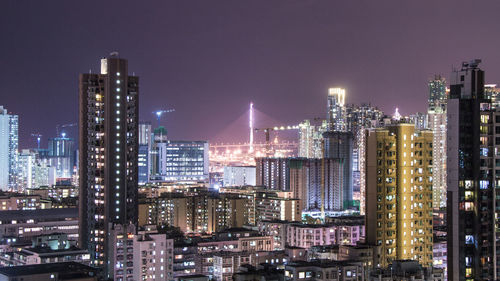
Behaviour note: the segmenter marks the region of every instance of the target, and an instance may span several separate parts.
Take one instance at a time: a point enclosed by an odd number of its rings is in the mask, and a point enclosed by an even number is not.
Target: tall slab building
[[[428,110],[428,128],[433,131],[433,209],[446,208],[446,145],[447,115],[446,117],[447,104],[446,81],[443,77],[436,75],[428,84],[429,89]]]
[[[134,234],[137,223],[138,157],[138,109],[139,77],[128,75],[127,60],[120,58],[116,52],[109,57],[101,59],[101,72],[97,74],[79,74],[79,123],[80,151],[79,155],[80,171],[79,181],[80,187],[79,203],[80,221],[79,246],[89,250],[93,266],[102,267],[105,278],[110,278],[127,280],[132,277],[133,260],[131,255],[116,255],[117,252],[127,253],[129,245],[127,238]]]
[[[16,188],[17,160],[18,162],[18,116],[8,113],[7,109],[0,105],[0,169],[3,173],[0,173],[0,190],[7,190]]]
[[[324,141],[324,159],[334,159],[338,160],[340,164],[340,168],[335,176],[341,178],[341,186],[342,191],[341,194],[342,198],[340,198],[342,208],[346,209],[352,206],[353,194],[353,135],[351,132],[331,131],[323,133]]]
[[[500,275],[498,242],[500,238],[499,233],[499,218],[500,192],[497,188],[500,174],[496,169],[500,164],[500,154],[497,152],[500,144],[500,114],[492,105],[491,99],[485,94],[484,83],[484,72],[479,67],[480,59],[469,62],[464,62],[460,70],[454,70],[451,75],[450,82],[450,94],[447,104],[448,129],[447,134],[447,202],[448,246],[447,250],[448,280],[498,280]]]
[[[145,184],[150,181],[151,167],[151,162],[152,138],[152,127],[150,122],[140,122],[139,125],[139,161],[138,165],[139,167],[139,184]]]
[[[386,267],[396,260],[407,259],[416,260],[423,266],[427,267],[432,266],[433,260],[432,163],[432,132],[428,130],[417,131],[414,124],[406,123],[395,123],[382,128],[367,130],[366,153],[366,241],[370,244],[375,244],[381,246],[380,257],[380,267]]]

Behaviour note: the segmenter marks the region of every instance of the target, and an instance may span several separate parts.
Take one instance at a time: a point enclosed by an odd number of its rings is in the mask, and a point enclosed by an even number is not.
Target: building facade
[[[433,131],[433,207],[437,209],[446,207],[446,143],[447,117],[446,115],[447,101],[446,80],[442,77],[438,75],[428,83],[429,88],[428,121],[429,129]]]
[[[448,130],[447,159],[447,209],[448,243],[447,248],[448,280],[496,280],[500,277],[499,256],[497,242],[500,237],[498,229],[498,209],[494,206],[499,206],[498,176],[496,168],[500,160],[497,152],[500,141],[499,133],[500,115],[492,106],[491,100],[485,95],[484,86],[484,72],[479,67],[480,59],[469,62],[464,62],[461,69],[452,71],[450,82],[450,94],[447,105]]]
[[[18,147],[18,115],[9,114],[6,108],[0,105],[0,170],[3,171],[0,175],[0,189],[5,190],[14,189],[16,186]]]
[[[327,131],[327,121],[324,119],[320,125],[313,125],[310,120],[305,120],[299,124],[299,146],[298,157],[307,158],[323,158],[323,133]]]
[[[138,134],[139,138],[139,144],[138,167],[139,177],[138,175],[139,184],[142,185],[148,183],[150,179],[151,171],[151,161],[152,139],[152,128],[150,122],[139,122],[139,130]]]
[[[109,57],[101,59],[101,72],[97,74],[79,74],[79,123],[80,151],[79,155],[80,173],[80,198],[80,246],[89,251],[93,266],[102,268],[106,278],[112,278],[116,268],[134,267],[119,260],[113,263],[115,244],[111,244],[116,238],[111,235],[127,237],[137,224],[138,170],[138,116],[139,80],[137,76],[128,76],[128,62],[114,53]],[[125,278],[133,275],[126,273]]]
[[[76,158],[75,148],[75,144],[74,139],[66,137],[65,132],[59,137],[53,138],[49,138],[48,143],[48,155],[47,160],[49,165],[55,169],[55,175],[56,179],[58,178],[71,179],[73,175],[73,170],[77,163]]]
[[[256,158],[256,186],[264,186],[269,189],[273,190],[286,191],[290,191],[289,164],[290,160],[287,158]]]
[[[234,227],[241,227],[248,223],[248,216],[249,212],[246,198],[242,198],[235,194],[225,193],[218,193],[202,192],[198,194],[188,195],[183,195],[176,193],[164,193],[159,197],[141,199],[139,205],[139,226],[152,225],[159,225],[179,227],[181,231],[188,233],[194,232],[201,233],[210,233],[220,231],[227,228]]]
[[[364,215],[365,185],[365,135],[364,131],[368,128],[374,128],[379,126],[380,121],[384,114],[382,111],[370,104],[365,104],[357,105],[351,104],[346,106],[347,131],[353,134],[352,162],[353,200],[359,200],[360,214]]]
[[[256,166],[224,166],[223,186],[254,186],[256,185]]]
[[[133,255],[135,259],[134,267],[133,271],[134,275],[134,280],[162,280],[160,281],[174,280],[173,273],[173,267],[174,245],[173,239],[167,239],[166,235],[153,232],[142,231],[135,235],[133,241]],[[126,255],[124,252],[123,256]]]
[[[423,266],[432,266],[433,227],[432,222],[432,143],[433,137],[431,131],[417,131],[414,124],[408,123],[397,123],[383,128],[367,130],[366,191],[366,240],[368,244],[381,246],[380,264],[384,267],[399,259],[410,259],[419,261]]]
[[[353,205],[353,136],[352,132],[329,131],[323,134],[325,147],[324,152],[324,158],[329,159],[336,159],[340,166],[338,171],[336,177],[341,180],[341,197],[338,199],[342,201],[338,209],[345,209]]]
[[[257,186],[264,186],[269,189],[290,192],[292,193],[292,197],[300,200],[298,203],[301,211],[339,211],[348,207],[351,200],[346,200],[346,198],[352,198],[352,173],[352,167],[349,161],[344,158],[343,151],[335,150],[335,145],[331,144],[331,154],[340,157],[334,158],[318,158],[314,159],[298,158],[256,158]],[[351,146],[346,146],[342,148],[347,149]],[[349,155],[352,155],[352,153],[344,152]]]
[[[346,131],[347,127],[346,126],[346,115],[345,100],[346,90],[342,88],[330,88],[328,92],[327,105],[327,111],[328,131]]]
[[[18,155],[17,174],[17,190],[22,191],[29,189],[35,189],[41,186],[50,186],[56,183],[56,167],[50,166],[50,162],[45,161],[40,158],[38,151],[34,150],[27,149],[23,149]]]
[[[180,141],[168,140],[166,137],[166,130],[162,127],[155,129],[155,140],[152,154],[153,158],[153,179],[160,181],[182,181],[186,182],[201,181],[208,181],[209,175],[209,146],[207,141]]]

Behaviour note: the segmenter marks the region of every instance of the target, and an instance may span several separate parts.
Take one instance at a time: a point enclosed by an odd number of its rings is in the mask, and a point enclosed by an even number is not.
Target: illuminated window
[[[489,187],[489,181],[481,180],[480,183],[480,189],[488,189]]]
[[[472,273],[472,268],[466,268],[466,277],[471,277]]]
[[[465,239],[465,243],[468,244],[474,244],[474,236],[472,235],[466,235]]]

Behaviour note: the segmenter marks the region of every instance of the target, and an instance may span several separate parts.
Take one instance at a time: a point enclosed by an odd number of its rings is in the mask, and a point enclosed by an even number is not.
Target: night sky
[[[403,114],[426,110],[427,80],[437,72],[448,78],[453,64],[458,67],[464,59],[482,58],[487,83],[500,83],[500,1],[345,1],[239,0],[217,1],[213,0],[135,1],[4,1],[0,5],[0,104],[20,117],[20,148],[34,147],[35,143],[29,135],[33,132],[43,133],[42,146],[46,146],[46,138],[55,135],[55,125],[78,122],[78,73],[99,70],[99,59],[116,50],[129,61],[129,70],[140,77],[140,100],[141,120],[153,120],[152,110],[174,107],[177,111],[166,116],[164,122],[172,139],[242,140],[247,137],[245,113],[251,100],[257,109],[283,124],[294,124],[306,118],[326,116],[326,96],[328,87],[339,86],[347,88],[347,103],[371,102],[391,114],[397,105]],[[280,125],[262,123],[256,126]]]

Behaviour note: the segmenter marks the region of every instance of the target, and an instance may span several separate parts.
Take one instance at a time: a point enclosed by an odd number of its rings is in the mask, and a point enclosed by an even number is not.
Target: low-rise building
[[[252,264],[252,259],[256,256],[249,252],[238,252],[223,251],[213,254],[213,276],[214,280],[221,281],[233,281],[232,277],[234,273],[238,272],[239,267],[246,264]]]
[[[77,186],[71,185],[53,185],[51,186],[41,186],[37,188],[31,189],[26,190],[26,193],[32,195],[37,195],[43,198],[47,199],[48,198],[60,201],[67,198],[77,198],[79,194],[78,193],[79,191]]]
[[[2,211],[0,213],[0,240],[5,238],[16,239],[26,239],[30,241],[32,237],[36,236],[45,235],[56,233],[64,233],[68,235],[68,239],[74,241],[78,240],[78,208],[61,208],[59,209],[22,210]]]
[[[317,260],[308,262],[304,261],[290,263],[285,266],[285,280],[290,281],[319,281],[323,280],[354,281],[364,280],[364,269],[361,263],[352,261],[338,261]]]
[[[199,255],[198,254],[198,247],[196,243],[176,242],[174,244],[174,257],[173,270],[174,278],[177,279],[184,278],[191,275],[196,274],[196,259]]]
[[[41,196],[35,195],[28,195],[17,193],[4,192],[0,194],[0,211],[11,210],[33,210],[42,209],[45,205],[41,203]]]
[[[49,247],[40,247],[26,248],[21,248],[15,251],[3,253],[0,256],[0,265],[5,266],[16,266],[40,264],[48,264],[62,262],[77,262],[83,264],[89,265],[90,261],[90,256],[87,250],[85,250],[72,246],[66,249],[53,249]]]
[[[286,232],[289,222],[278,220],[274,220],[272,221],[259,221],[257,225],[258,230],[262,235],[271,236],[273,237],[274,246],[274,250],[283,250],[286,246],[287,232]]]
[[[363,220],[353,220],[350,218],[344,219],[338,218],[337,220],[322,224],[315,224],[293,223],[279,220],[269,221],[259,221],[257,227],[258,231],[262,234],[272,236],[274,241],[274,247],[276,250],[283,249],[287,246],[299,247],[308,249],[313,246],[320,245],[330,245],[334,244],[349,245],[356,245],[364,236],[364,229]]]
[[[97,269],[75,262],[63,262],[61,263],[42,264],[21,266],[5,267],[0,268],[0,280],[11,281],[23,280],[27,281],[32,280],[76,281],[83,281],[81,280],[89,281],[98,280],[97,275],[98,274]]]
[[[290,221],[290,222],[302,220],[302,212],[299,199],[279,197],[276,192],[263,191],[256,193],[255,208],[257,217],[257,221],[268,220],[275,220]]]
[[[426,268],[421,266],[418,261],[410,260],[396,260],[391,265],[386,268],[377,268],[370,271],[369,278],[370,281],[429,281],[441,281],[445,280],[443,270],[436,268]]]
[[[435,238],[433,245],[433,267],[438,268],[443,270],[445,280],[447,280],[447,241],[445,237],[444,239],[440,237],[439,238]]]
[[[233,274],[233,281],[253,281],[257,280],[262,281],[284,281],[284,270],[278,270],[275,266],[271,266],[266,264],[256,267],[248,265],[241,266],[238,273]]]
[[[163,193],[159,197],[143,198],[139,200],[138,211],[138,216],[139,226],[150,225],[168,225],[178,227],[185,233],[210,233],[220,231],[227,228],[234,227],[240,227],[248,223],[248,217],[249,211],[247,204],[247,200],[236,195],[205,191],[194,192],[194,194],[174,192]]]
[[[287,225],[286,234],[287,232],[286,245],[295,246],[304,248],[308,248],[312,246],[319,245],[343,244],[354,245],[364,236],[364,225],[355,223],[329,224],[309,224],[293,223]]]
[[[182,276],[177,279],[179,281],[209,281],[209,277],[205,275],[199,274],[191,274],[193,275],[188,275]]]
[[[357,261],[361,262],[364,268],[366,269],[378,266],[379,262],[380,250],[380,246],[370,245],[358,244],[356,245],[339,245],[338,260],[344,260]]]
[[[174,244],[173,239],[167,239],[167,235],[152,232],[142,231],[135,235],[133,243],[134,267],[134,280],[174,280],[173,269]]]
[[[344,261],[355,261],[361,263],[361,264],[365,270],[365,274],[364,278],[368,278],[367,274],[369,273],[368,269],[378,266],[380,253],[379,255],[380,246],[359,244],[357,245],[332,245],[314,246],[308,249],[308,260],[321,260]]]

